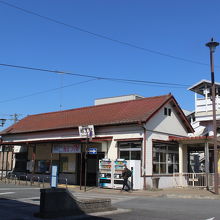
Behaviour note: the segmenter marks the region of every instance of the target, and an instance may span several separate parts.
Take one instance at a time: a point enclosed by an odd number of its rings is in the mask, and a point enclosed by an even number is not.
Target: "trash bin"
[[[152,181],[153,189],[158,189],[159,187],[159,179],[161,178],[157,177],[152,177]]]

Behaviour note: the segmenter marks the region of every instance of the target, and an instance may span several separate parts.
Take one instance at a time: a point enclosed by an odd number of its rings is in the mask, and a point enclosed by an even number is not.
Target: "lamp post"
[[[0,126],[3,127],[6,121],[6,119],[2,118],[0,120]]]
[[[217,143],[217,139],[216,120],[216,101],[215,103],[216,95],[215,81],[214,74],[214,59],[213,55],[215,51],[215,49],[219,44],[218,42],[214,42],[212,37],[211,41],[206,44],[207,48],[208,46],[210,50],[210,59],[211,73],[211,77],[212,99],[213,120],[213,124],[214,140],[214,190],[215,194],[217,194],[219,193],[218,186],[218,156]]]

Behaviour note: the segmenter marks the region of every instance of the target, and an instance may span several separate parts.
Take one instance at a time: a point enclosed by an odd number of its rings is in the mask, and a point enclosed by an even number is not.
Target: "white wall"
[[[151,131],[147,131],[146,140],[147,141],[146,144],[146,175],[152,175],[152,152],[153,144],[153,140],[162,140],[167,141],[169,136],[168,134],[159,133],[155,133]]]
[[[141,127],[137,124],[138,125],[126,125],[116,126],[106,127],[102,129],[99,130],[99,135],[104,135],[102,136],[108,135],[113,136],[113,138],[111,142],[107,142],[109,143],[108,148],[107,158],[114,160],[117,159],[117,154],[118,150],[117,145],[117,139],[126,139],[139,138],[143,138],[143,128]]]
[[[63,139],[65,139],[63,140],[76,137],[74,138],[79,138],[79,133],[77,128],[73,129],[57,130],[53,131],[35,132],[27,134],[23,133],[19,134],[13,134],[7,135],[2,137],[4,141],[12,142],[15,141],[29,141],[46,140]]]
[[[163,107],[169,108],[173,109],[172,110],[171,116],[164,115],[164,108],[163,108],[151,119],[147,122],[146,127],[146,175],[152,175],[152,150],[153,140],[162,140],[166,141],[169,140],[169,136],[175,135],[180,136],[187,136],[188,134],[186,130],[185,130],[181,121],[180,121],[178,116],[176,112],[169,103],[167,105]]]
[[[170,108],[171,108],[172,111],[171,116],[164,115],[164,108],[160,108],[162,109],[152,118],[148,121],[146,125],[146,129],[149,130],[156,132],[161,132],[169,134],[169,135],[186,136],[188,135],[187,131],[185,128],[185,127],[181,121],[180,118],[174,108],[169,104],[168,104],[163,107]]]
[[[174,184],[172,176],[161,176],[163,177],[159,177],[159,184],[158,188],[160,189],[165,188],[172,188]],[[151,177],[149,177],[146,179],[147,187],[148,188],[152,188],[153,186],[153,181]]]
[[[143,98],[145,97],[141,96],[133,94],[134,95],[129,95],[119,96],[106,98],[96,99],[95,101],[95,105],[99,105],[104,104],[113,103],[127,101],[134,100],[142,98]]]

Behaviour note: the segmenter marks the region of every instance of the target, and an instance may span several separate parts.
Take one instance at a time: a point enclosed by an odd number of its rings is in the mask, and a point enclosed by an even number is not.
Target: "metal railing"
[[[67,187],[65,188],[68,188],[68,179],[66,178],[58,178],[58,184],[63,184]]]
[[[33,185],[36,181],[37,183],[40,188],[40,177],[38,176],[31,176],[30,179],[30,184]]]
[[[44,188],[45,187],[45,183],[48,183],[49,184],[51,180],[51,179],[52,178],[47,176],[43,178],[42,183],[42,187]],[[47,180],[48,180],[48,181],[47,182]]]
[[[20,175],[18,178],[18,183],[21,184],[21,181],[25,181],[26,185],[28,185],[28,176],[26,175]]]
[[[18,183],[19,185],[25,183],[25,185],[28,185],[28,182],[31,186],[36,184],[40,187],[44,188],[46,184],[49,184],[50,186],[51,177],[49,176],[45,176],[27,175],[22,175],[16,176],[16,174],[10,174],[5,177],[4,177],[3,181],[6,183],[12,183],[16,184]],[[66,188],[68,188],[68,179],[66,178],[58,178],[58,188],[60,184],[65,185]]]
[[[68,188],[68,179],[66,178],[58,178],[58,186],[59,184],[63,184],[67,187],[65,188]],[[51,177],[44,177],[42,180],[42,186],[44,189],[45,183],[49,183],[50,185]]]
[[[214,183],[214,174],[212,173],[175,173],[173,175],[173,186],[176,187],[189,187],[208,188],[212,188]]]
[[[17,178],[16,174],[13,174],[9,173],[5,178],[5,183],[12,183],[14,181],[15,184],[17,184]]]

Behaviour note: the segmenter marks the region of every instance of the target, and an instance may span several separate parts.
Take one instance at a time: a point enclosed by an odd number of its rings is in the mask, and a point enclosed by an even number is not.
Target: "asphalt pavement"
[[[136,219],[159,220],[189,220],[215,220],[220,219],[220,213],[219,209],[220,205],[220,197],[213,194],[213,193],[203,189],[177,189],[155,190],[142,191],[142,190],[130,192],[122,192],[119,190],[107,189],[103,189],[92,187],[87,187],[87,191],[85,193],[83,187],[81,191],[77,185],[73,187],[69,187],[69,190],[77,197],[82,199],[105,198],[110,198],[114,207],[119,208],[115,211],[99,213],[74,217],[56,218],[57,220],[84,219],[101,219],[106,220],[110,219],[117,220],[121,219],[132,220]],[[33,216],[35,213],[39,212],[40,196],[40,188],[37,186],[8,184],[0,183],[0,220],[25,220],[40,219]]]

